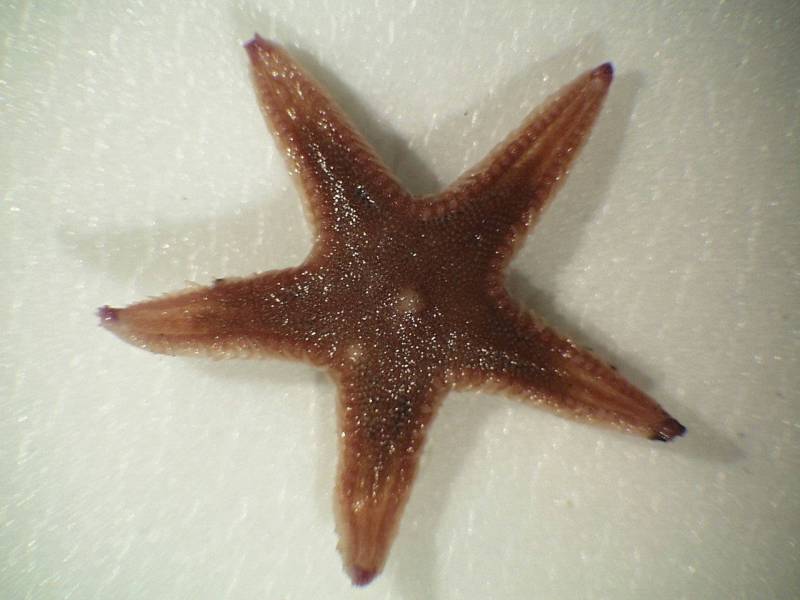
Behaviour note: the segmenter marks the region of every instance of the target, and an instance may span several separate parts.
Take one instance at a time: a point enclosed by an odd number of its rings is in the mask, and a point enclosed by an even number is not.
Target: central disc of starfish
[[[545,407],[570,417],[609,424],[654,439],[667,441],[685,430],[651,398],[624,380],[613,368],[554,332],[516,304],[504,288],[504,269],[519,241],[550,199],[589,132],[613,79],[608,63],[580,76],[537,110],[481,163],[435,197],[411,198],[321,88],[278,46],[257,36],[246,45],[261,107],[304,193],[316,236],[311,256],[299,267],[233,280],[218,280],[210,287],[192,289],[118,309],[100,308],[101,324],[123,339],[153,352],[226,357],[280,356],[305,360],[328,370],[339,389],[340,457],[336,501],[340,549],[353,583],[366,584],[382,569],[410,491],[425,434],[445,393],[450,389],[480,387],[506,392],[526,403]]]

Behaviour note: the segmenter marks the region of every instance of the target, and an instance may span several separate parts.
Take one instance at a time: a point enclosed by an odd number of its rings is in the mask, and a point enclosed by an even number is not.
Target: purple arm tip
[[[651,437],[652,440],[667,442],[677,437],[682,436],[686,433],[686,428],[675,419],[670,417],[663,422],[655,433]]]
[[[377,572],[373,570],[368,570],[357,566],[353,566],[350,573],[352,581],[355,586],[361,587],[367,585],[374,579],[377,574]]]
[[[97,313],[100,319],[102,325],[112,322],[116,322],[118,319],[118,309],[112,308],[108,305],[104,305],[98,309]]]
[[[612,78],[613,80],[614,70],[613,66],[611,62],[607,62],[602,64],[595,68],[592,72],[592,77],[602,78],[610,81]]]

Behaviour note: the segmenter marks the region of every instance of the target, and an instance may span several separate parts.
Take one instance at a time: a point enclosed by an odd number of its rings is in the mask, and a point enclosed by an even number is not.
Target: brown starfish
[[[685,431],[682,425],[605,363],[543,325],[508,296],[502,273],[527,229],[545,207],[589,133],[612,81],[612,66],[606,63],[580,76],[542,106],[484,160],[437,196],[413,198],[396,180],[322,89],[280,47],[256,35],[246,46],[262,110],[304,192],[316,235],[312,251],[301,266],[240,279],[219,279],[209,288],[194,288],[120,309],[100,308],[101,324],[128,342],[156,353],[223,356],[277,356],[306,360],[329,371],[339,390],[340,457],[336,501],[341,554],[354,584],[365,585],[382,570],[412,483],[426,432],[444,395],[451,389],[480,387],[510,393],[528,404],[547,407],[563,415],[611,425],[656,440],[669,440]]]

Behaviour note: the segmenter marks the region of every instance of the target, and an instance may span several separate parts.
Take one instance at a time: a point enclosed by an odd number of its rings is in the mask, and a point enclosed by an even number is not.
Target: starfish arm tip
[[[119,317],[118,315],[119,309],[113,308],[107,305],[104,305],[97,310],[97,314],[100,319],[100,326],[106,326],[117,321]]]
[[[257,32],[255,32],[252,38],[245,42],[243,45],[246,49],[266,42],[266,40]]]
[[[682,424],[672,417],[669,417],[659,424],[650,437],[650,440],[666,442],[671,440],[677,437],[682,436],[686,433],[686,429]]]
[[[366,569],[357,565],[353,565],[348,568],[348,573],[354,586],[361,587],[365,586],[371,582],[377,575],[378,571],[374,569]]]
[[[272,53],[279,48],[278,44],[255,33],[253,37],[242,45],[246,51],[252,62],[254,62],[261,56]]]
[[[605,80],[612,81],[614,73],[614,68],[612,62],[607,62],[602,64],[595,68],[592,72],[592,76],[596,78],[601,78]]]

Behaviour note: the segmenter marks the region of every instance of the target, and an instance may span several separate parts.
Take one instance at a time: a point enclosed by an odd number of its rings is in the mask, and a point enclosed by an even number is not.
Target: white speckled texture
[[[352,598],[790,598],[800,589],[800,380],[798,298],[800,294],[800,96],[800,9],[791,3],[723,2],[692,9],[678,2],[494,2],[265,2],[259,5],[201,0],[195,3],[6,3],[0,11],[0,239],[0,320],[0,598]],[[151,355],[126,346],[96,326],[95,306],[122,303],[214,278],[299,263],[311,243],[299,200],[255,104],[241,43],[257,30],[286,44],[322,80],[408,186],[418,193],[437,189],[482,155],[547,94],[590,66],[613,59],[618,75],[597,130],[569,181],[512,266],[512,291],[555,324],[610,359],[690,428],[686,438],[667,446],[573,423],[486,394],[451,395],[433,427],[422,470],[384,574],[365,590],[351,589],[335,549],[331,495],[335,469],[334,388],[310,367],[278,362],[213,362]]]

